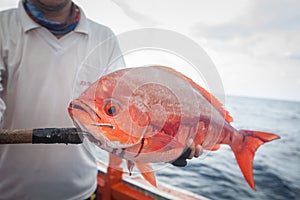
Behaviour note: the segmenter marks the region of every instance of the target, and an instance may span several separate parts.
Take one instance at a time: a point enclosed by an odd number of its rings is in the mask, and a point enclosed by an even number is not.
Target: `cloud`
[[[192,34],[196,36],[201,35],[213,39],[225,40],[229,39],[233,39],[237,37],[248,37],[259,32],[278,31],[289,31],[296,30],[300,31],[300,1],[290,0],[292,1],[268,0],[263,1],[252,1],[252,4],[248,8],[243,11],[245,12],[243,15],[237,16],[230,21],[215,25],[205,24],[201,21],[194,24],[191,28]]]
[[[174,0],[113,0],[99,1],[93,0],[88,2],[83,0],[74,0],[85,9],[85,13],[94,20],[109,25],[117,34],[134,29],[148,27],[159,27],[177,32],[186,35],[203,47],[217,67],[223,81],[226,93],[247,95],[293,99],[300,100],[299,86],[300,62],[300,0],[234,0],[220,1],[212,0],[206,1],[192,0],[188,1]],[[12,0],[5,0],[0,2],[0,9],[11,4]]]
[[[286,1],[278,0],[271,0],[259,1],[257,0],[256,2],[250,11],[251,17],[254,23],[257,23],[257,28],[261,29],[274,30],[283,30],[300,29],[300,1],[296,0],[290,0]]]
[[[300,60],[300,54],[295,54],[288,52],[287,51],[286,56],[289,60]]]
[[[300,50],[300,11],[300,1],[296,1],[292,0],[288,1],[272,0],[266,0],[264,1],[252,1],[252,5],[245,9],[243,15],[237,16],[230,21],[217,25],[202,24],[204,22],[197,22],[190,28],[191,35],[197,38],[206,38],[209,44],[209,46],[219,52],[230,51],[234,54],[242,52],[253,59],[261,59],[259,58],[277,60],[283,59],[290,60],[299,60]]]
[[[244,9],[242,15],[237,15],[230,20],[223,23],[215,24],[209,24],[202,21],[195,22],[190,29],[192,36],[200,39],[205,38],[205,47],[215,63],[223,80],[224,86],[227,93],[254,96],[272,97],[272,98],[300,100],[299,86],[300,62],[300,11],[300,1],[290,0],[291,1],[269,0],[263,1],[251,1],[250,5]]]
[[[141,13],[131,7],[126,1],[122,0],[112,0],[113,4],[114,3],[123,10],[124,14],[126,14],[129,18],[133,19],[141,24],[149,26],[154,26],[158,24],[158,22],[152,18],[147,16],[147,15]]]

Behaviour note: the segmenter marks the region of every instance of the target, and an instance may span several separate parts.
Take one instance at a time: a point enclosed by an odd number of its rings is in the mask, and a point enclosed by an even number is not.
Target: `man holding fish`
[[[122,60],[111,65],[112,60],[121,54],[115,37],[111,30],[86,18],[82,10],[70,0],[24,0],[19,2],[18,8],[0,12],[0,115],[1,129],[25,129],[49,127],[67,127],[74,126],[66,110],[72,98],[72,88],[77,71],[80,65],[90,52],[99,44],[106,41],[97,53],[97,58],[90,62],[100,71],[105,71],[105,67],[109,65],[115,70],[125,65]],[[76,145],[0,145],[0,199],[89,199],[96,189],[96,177],[97,169],[95,157],[88,149],[88,144]],[[195,146],[192,140],[188,142],[189,150],[173,163],[178,166],[185,166],[187,158],[197,157],[203,152],[200,145]],[[80,80],[81,87],[87,87],[90,80]]]

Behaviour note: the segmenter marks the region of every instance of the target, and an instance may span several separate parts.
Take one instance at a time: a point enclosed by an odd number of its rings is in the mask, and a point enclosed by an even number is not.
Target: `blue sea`
[[[233,126],[239,129],[246,129],[270,132],[280,135],[281,139],[266,143],[257,150],[254,161],[254,179],[257,191],[252,190],[244,179],[231,150],[228,146],[224,145],[217,151],[211,152],[204,158],[199,158],[189,161],[188,166],[181,168],[172,166],[156,171],[158,180],[198,194],[211,199],[265,199],[279,200],[284,199],[300,199],[300,102],[296,102],[240,97],[230,96],[226,98],[226,109],[230,112],[234,119]]]

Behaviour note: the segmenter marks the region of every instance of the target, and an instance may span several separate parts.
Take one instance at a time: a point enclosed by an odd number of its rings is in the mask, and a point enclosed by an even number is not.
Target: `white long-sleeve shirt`
[[[107,70],[111,71],[123,65],[122,60],[110,64],[114,59],[120,56],[119,48],[113,34],[110,29],[87,19],[81,9],[81,19],[75,30],[58,39],[47,30],[34,22],[28,17],[20,1],[18,8],[0,12],[0,73],[1,77],[0,92],[0,117],[3,129],[27,129],[49,127],[72,127],[73,125],[67,111],[68,103],[78,94]],[[95,190],[97,169],[92,149],[85,141],[85,144],[73,145],[56,144],[52,145],[42,144],[24,144],[0,145],[0,199],[85,199]]]

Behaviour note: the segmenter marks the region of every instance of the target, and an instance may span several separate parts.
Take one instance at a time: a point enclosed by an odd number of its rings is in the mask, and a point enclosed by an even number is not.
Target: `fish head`
[[[122,76],[126,71],[126,69],[115,72],[102,77],[85,90],[79,97],[71,102],[68,108],[69,114],[77,127],[92,134],[94,138],[102,144],[104,143],[112,148],[123,148],[134,145],[140,142],[149,121],[147,110],[145,109],[146,105],[137,105],[128,100],[131,98],[132,90],[127,84],[119,83]]]
[[[103,149],[124,158],[137,161],[157,162],[175,160],[185,148],[183,142],[179,142],[177,136],[160,130],[169,130],[175,123],[168,123],[169,118],[175,120],[174,116],[168,118],[163,111],[164,109],[164,104],[157,104],[153,105],[153,97],[156,97],[156,88],[160,88],[159,91],[167,91],[159,93],[163,95],[171,94],[168,89],[152,81],[144,81],[145,77],[154,72],[148,68],[142,68],[135,70],[128,68],[113,72],[102,77],[85,90],[79,97],[71,102],[68,109],[71,117],[75,125],[82,130],[90,133],[93,137],[93,142]]]

